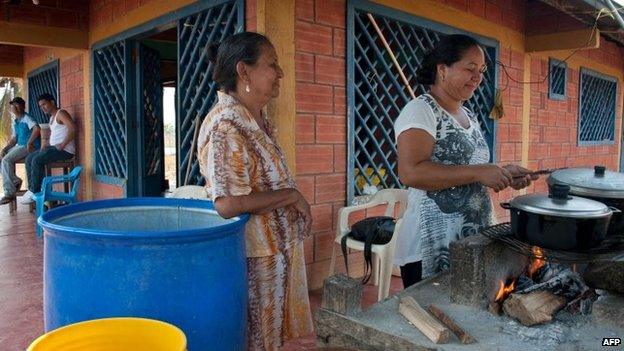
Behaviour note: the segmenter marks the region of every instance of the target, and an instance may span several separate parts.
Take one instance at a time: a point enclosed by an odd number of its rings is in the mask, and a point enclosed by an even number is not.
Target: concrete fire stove
[[[551,323],[533,327],[526,327],[506,316],[496,316],[487,311],[487,306],[492,299],[499,281],[520,274],[528,262],[527,258],[512,251],[505,246],[482,235],[476,235],[451,244],[451,272],[421,282],[362,311],[359,307],[361,288],[356,281],[343,275],[331,277],[326,281],[323,308],[319,309],[315,316],[318,340],[321,345],[351,348],[361,350],[564,350],[601,350],[603,338],[620,338],[624,336],[624,296],[601,290],[599,299],[594,303],[592,314],[587,316],[560,311]],[[424,307],[434,303],[478,341],[474,344],[462,345],[454,336],[447,344],[434,344],[397,312],[399,299],[410,295]],[[610,269],[611,279],[624,280],[624,270]]]

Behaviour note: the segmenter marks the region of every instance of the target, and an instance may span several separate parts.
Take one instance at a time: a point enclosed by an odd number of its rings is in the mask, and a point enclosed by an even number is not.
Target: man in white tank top
[[[46,115],[50,115],[50,137],[49,146],[42,143],[41,149],[30,154],[26,159],[26,168],[28,180],[28,192],[24,194],[21,203],[27,204],[33,201],[32,195],[41,191],[41,184],[45,175],[45,165],[50,163],[73,158],[76,152],[75,141],[76,125],[69,113],[63,109],[59,109],[56,105],[55,98],[50,94],[45,93],[38,97],[38,105]]]

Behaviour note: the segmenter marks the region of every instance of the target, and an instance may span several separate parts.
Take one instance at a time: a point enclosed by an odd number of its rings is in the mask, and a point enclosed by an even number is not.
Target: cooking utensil
[[[512,178],[517,179],[522,178],[528,175],[532,176],[533,175],[541,175],[550,174],[554,172],[559,170],[566,169],[566,167],[563,168],[545,169],[544,169],[531,172],[523,175],[515,176]]]
[[[599,245],[607,235],[607,230],[612,214],[621,211],[594,200],[569,195],[570,187],[566,185],[555,184],[551,188],[551,195],[537,194],[531,194],[516,197],[508,203],[501,203],[501,207],[510,210],[512,231],[515,237],[530,244],[549,249],[573,251],[586,251]]]
[[[622,173],[609,171],[603,166],[598,165],[593,168],[571,168],[563,170],[558,170],[552,173],[546,182],[550,185],[559,184],[569,185],[571,194],[595,200],[618,209],[624,212],[624,174]],[[624,215],[621,213],[615,213],[610,223],[608,235],[624,233]]]

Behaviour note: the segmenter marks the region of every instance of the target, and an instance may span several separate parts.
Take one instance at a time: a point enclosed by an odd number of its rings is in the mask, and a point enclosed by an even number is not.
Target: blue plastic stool
[[[45,212],[45,201],[62,201],[66,203],[72,203],[77,202],[77,192],[79,185],[79,178],[82,168],[81,166],[76,166],[69,174],[56,176],[46,176],[43,180],[41,189],[42,191],[33,195],[33,199],[36,203],[36,213],[35,228],[37,237],[41,237],[43,232],[42,228],[38,225],[38,218]],[[67,193],[53,190],[53,184],[70,183],[72,184],[70,191]]]

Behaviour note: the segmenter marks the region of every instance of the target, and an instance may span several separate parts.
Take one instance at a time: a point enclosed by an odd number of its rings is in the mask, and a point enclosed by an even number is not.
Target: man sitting
[[[1,161],[0,166],[0,170],[3,180],[4,196],[0,200],[0,204],[6,204],[11,202],[15,199],[17,191],[21,189],[22,181],[15,173],[15,163],[25,157],[31,152],[39,148],[40,141],[39,137],[40,131],[39,127],[32,117],[25,112],[25,102],[21,97],[16,97],[9,102],[12,116],[11,130],[12,132],[11,137],[6,146],[0,152]]]
[[[74,139],[75,139],[76,126],[72,118],[68,112],[56,106],[55,98],[50,94],[45,93],[38,97],[38,104],[44,113],[51,116],[49,123],[50,133],[49,146],[42,145],[41,149],[30,154],[26,159],[26,168],[28,179],[28,192],[25,193],[21,203],[26,204],[33,202],[32,196],[41,191],[41,186],[45,173],[45,166],[50,163],[73,158],[76,152]]]

